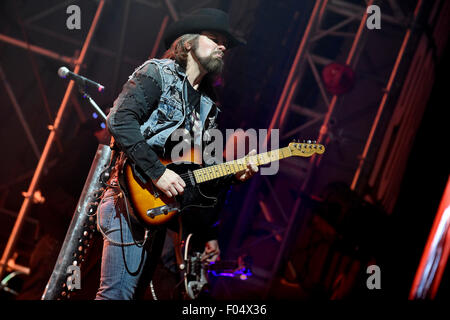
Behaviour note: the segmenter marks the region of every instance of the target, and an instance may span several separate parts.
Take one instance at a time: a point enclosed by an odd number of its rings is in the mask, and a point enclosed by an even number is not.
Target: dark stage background
[[[218,300],[254,300],[407,299],[449,176],[447,96],[449,47],[448,42],[450,8],[449,1],[374,1],[381,9],[381,29],[368,29],[362,21],[367,7],[366,1],[230,0],[194,1],[190,0],[108,0],[105,5],[79,73],[104,85],[104,93],[91,92],[94,99],[106,114],[129,75],[153,53],[159,58],[165,50],[157,35],[169,23],[198,7],[214,7],[229,12],[231,27],[249,43],[227,52],[225,72],[216,88],[222,110],[219,126],[223,129],[280,129],[280,148],[295,139],[318,140],[327,148],[324,155],[314,158],[291,158],[282,160],[277,176],[258,176],[246,184],[233,187],[221,216],[220,240],[223,259],[235,259],[244,253],[252,258],[252,275],[247,279],[216,277],[211,280],[211,296]],[[73,70],[70,60],[78,57],[100,1],[92,0],[66,1],[5,0],[0,3],[0,67],[2,72],[0,134],[2,149],[0,172],[0,251],[4,251],[35,170],[68,84],[56,74],[61,65]],[[29,275],[19,274],[7,284],[18,294],[2,291],[2,299],[39,300],[54,266],[99,143],[108,141],[108,135],[86,100],[74,89],[37,188],[45,198],[45,203],[30,206],[11,255],[15,263],[29,269]],[[94,232],[93,241],[83,261],[82,289],[72,294],[71,299],[92,299],[98,284],[102,237]],[[168,270],[160,265],[156,280],[163,298],[168,298],[176,282]],[[377,264],[381,271],[381,290],[368,290],[366,266]],[[66,8],[73,4],[81,8],[81,29],[68,30]],[[446,269],[435,298],[443,301],[449,297],[449,273]],[[342,72],[343,68],[349,72],[340,78],[325,78],[326,71]],[[370,134],[384,96],[386,100],[374,132]],[[365,145],[369,146],[363,165],[359,167]],[[410,37],[402,51],[402,45],[408,32]],[[387,90],[394,69],[395,77]]]

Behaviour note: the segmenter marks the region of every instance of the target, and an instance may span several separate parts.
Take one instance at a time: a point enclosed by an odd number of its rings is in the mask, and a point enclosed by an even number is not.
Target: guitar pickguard
[[[174,198],[169,198],[160,191],[150,182],[146,184],[142,183],[139,178],[136,177],[130,164],[126,163],[123,172],[125,189],[133,209],[132,214],[139,222],[145,226],[154,225],[161,225],[166,223],[170,220],[177,214],[188,208],[213,208],[217,203],[217,197],[206,195],[193,178],[192,171],[202,167],[197,164],[189,162],[179,162],[177,163],[170,163],[165,166],[181,176],[186,184],[183,195],[179,195]]]

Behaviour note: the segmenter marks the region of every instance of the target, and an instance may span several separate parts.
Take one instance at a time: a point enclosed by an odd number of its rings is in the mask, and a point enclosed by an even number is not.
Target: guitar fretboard
[[[258,166],[262,165],[285,158],[292,156],[291,150],[287,147],[282,148],[274,150],[252,156],[247,156],[240,159],[235,160],[226,162],[221,164],[211,166],[199,169],[193,171],[194,176],[197,183],[200,183],[216,179],[230,174],[234,174],[238,172],[242,171],[246,169],[249,162],[251,162]]]

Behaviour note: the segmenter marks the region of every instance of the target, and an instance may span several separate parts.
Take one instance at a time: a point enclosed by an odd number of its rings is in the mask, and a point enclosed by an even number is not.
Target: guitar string
[[[193,178],[191,173],[189,171],[188,173],[184,173],[180,174],[180,177],[184,180],[189,178],[189,179]],[[233,167],[231,170],[231,172],[227,172],[226,174],[221,173],[219,168],[215,168],[217,169],[213,169],[212,168],[213,172],[221,174],[221,176],[223,176],[227,174],[236,173],[232,171],[235,169]],[[234,164],[221,164],[221,165],[225,165],[225,167],[228,167],[236,165]],[[239,165],[243,165],[249,164],[246,162],[242,162],[244,163],[236,163]],[[211,171],[211,167],[206,167],[204,168],[198,169],[196,170],[201,170],[210,168]],[[258,160],[258,155],[255,155],[256,160]],[[205,172],[210,174],[212,174],[209,172]],[[264,160],[263,157],[262,160]],[[259,162],[258,165],[260,165]],[[220,166],[219,165],[215,165],[218,166]],[[244,168],[243,170],[245,170]]]
[[[211,170],[216,173],[220,173],[222,177],[223,176],[227,174],[236,173],[232,171],[235,169],[231,169],[231,172],[227,172],[226,174],[221,173],[219,168],[213,169],[211,169],[211,167],[204,167],[206,168],[196,169],[199,170],[206,169],[210,168],[209,170]],[[187,173],[183,173],[179,175],[179,176],[183,178],[184,181],[184,178],[192,178],[192,174],[189,172]],[[232,166],[230,165],[225,165],[228,166]],[[242,163],[245,164],[247,163]],[[245,170],[244,168],[243,170]],[[207,173],[209,173],[208,171]]]
[[[193,178],[191,173],[183,173],[179,176],[183,178],[183,180],[190,178],[189,179]],[[224,175],[220,170],[218,167],[217,169],[213,169],[213,174],[215,171],[215,173],[219,172],[221,175],[222,176]],[[233,166],[236,164],[223,164],[221,165],[225,165],[225,167]],[[242,165],[242,164],[246,165],[248,163],[246,162],[242,163],[237,163],[238,165]],[[205,167],[205,168],[198,169],[196,170],[201,170],[211,168],[209,167]],[[258,155],[255,155],[256,160],[258,160]],[[234,172],[233,172],[234,168],[231,169],[232,173],[236,173]],[[230,173],[231,172],[227,172],[229,175]],[[206,173],[211,173],[207,171]],[[271,158],[270,156],[269,160]],[[264,160],[264,158],[261,159]],[[258,165],[260,165],[259,162]],[[219,166],[218,164],[217,166]]]

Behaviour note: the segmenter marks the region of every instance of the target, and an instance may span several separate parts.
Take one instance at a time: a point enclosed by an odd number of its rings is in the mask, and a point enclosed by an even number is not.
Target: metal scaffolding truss
[[[45,145],[44,149],[41,154],[35,171],[29,187],[24,197],[25,197],[13,228],[0,261],[0,278],[2,278],[4,273],[8,267],[11,268],[8,262],[12,254],[14,249],[27,214],[32,203],[37,186],[47,160],[54,142],[56,141],[56,132],[57,132],[68,103],[70,96],[74,87],[74,81],[71,81],[68,86],[54,122],[50,129],[50,134]],[[74,72],[79,73],[94,33],[104,5],[104,0],[101,0],[99,4],[88,34],[78,57],[75,61],[75,67]]]
[[[264,254],[266,262],[270,248],[276,254],[269,263],[254,266],[255,280],[248,279],[257,287],[263,287],[264,297],[268,296],[278,272],[283,267],[295,236],[300,233],[306,217],[301,214],[308,205],[308,201],[316,199],[314,193],[321,189],[316,181],[319,166],[323,177],[344,168],[348,173],[341,178],[355,189],[358,181],[358,173],[364,162],[368,149],[373,146],[373,132],[377,127],[380,114],[384,112],[384,105],[398,71],[398,66],[404,55],[405,47],[408,43],[412,26],[417,18],[423,1],[417,1],[415,12],[404,12],[397,1],[391,0],[384,4],[381,20],[383,28],[394,28],[396,37],[384,37],[390,41],[394,41],[396,50],[391,60],[383,63],[388,72],[379,73],[376,66],[372,65],[372,72],[361,70],[359,62],[363,55],[371,31],[366,26],[369,6],[380,3],[373,1],[367,1],[366,6],[356,5],[353,1],[331,0],[316,1],[297,51],[269,126],[269,135],[271,129],[279,129],[281,141],[286,143],[298,138],[316,140],[327,147],[326,153],[341,153],[328,146],[332,143],[338,144],[340,138],[352,143],[352,162],[338,161],[330,162],[324,167],[320,156],[282,160],[278,174],[273,176],[257,176],[251,183],[243,206],[239,216],[230,250],[235,253],[251,251],[257,261],[265,261],[256,256]],[[353,107],[340,96],[330,94],[327,90],[320,73],[321,67],[336,61],[351,67],[358,75],[370,84],[363,90],[370,92],[370,85],[375,84],[384,88],[370,94],[376,95],[375,103],[369,99],[362,101]],[[372,127],[371,133],[367,132],[367,140],[360,137],[353,137],[345,131],[344,120],[337,129],[335,114],[345,106],[345,116],[350,123],[362,122],[366,129]],[[313,100],[304,99],[309,105],[300,103],[303,85],[308,85],[308,89],[316,94]],[[322,48],[327,41],[331,41],[331,49],[327,51]],[[253,236],[261,232],[266,235],[260,236]]]

